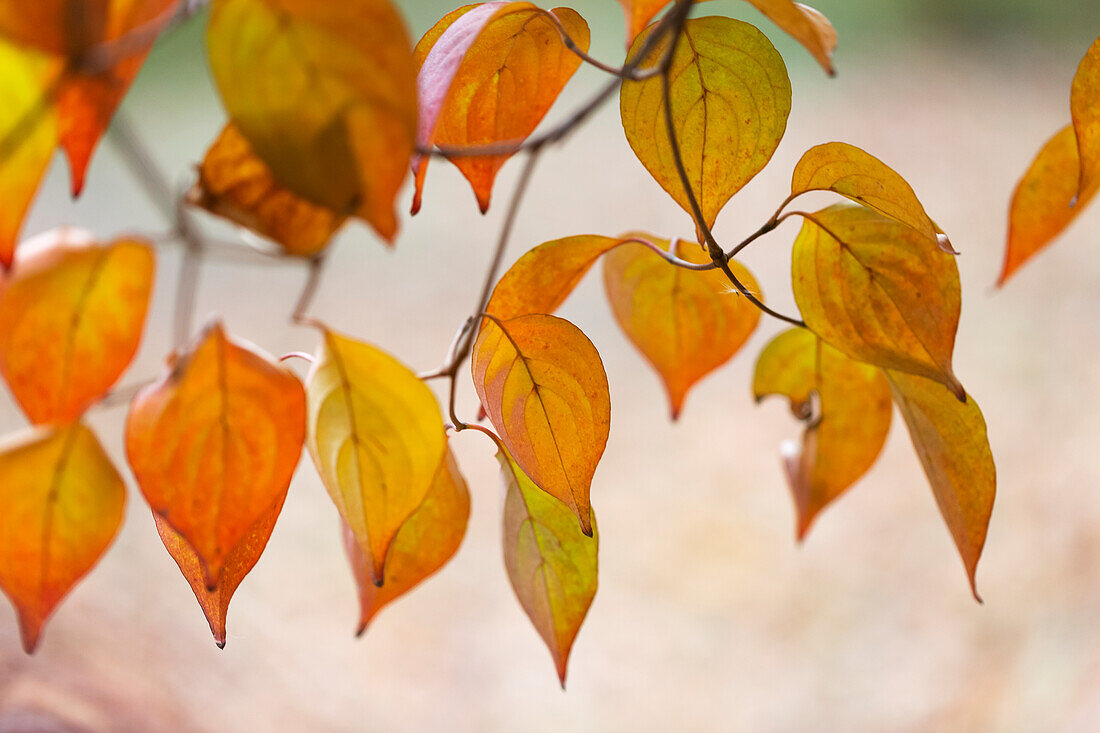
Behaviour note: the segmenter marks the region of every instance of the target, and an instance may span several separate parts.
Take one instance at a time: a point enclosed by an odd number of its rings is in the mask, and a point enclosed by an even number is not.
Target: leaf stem
[[[308,261],[307,277],[290,318],[291,322],[298,325],[313,325],[314,321],[308,317],[307,313],[318,291],[326,260],[324,254],[317,254]]]

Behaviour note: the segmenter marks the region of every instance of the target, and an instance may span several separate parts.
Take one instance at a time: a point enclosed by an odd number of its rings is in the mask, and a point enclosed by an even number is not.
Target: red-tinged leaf
[[[545,11],[528,2],[497,1],[463,7],[442,18],[421,40],[414,51],[419,71],[417,80],[420,108],[418,143],[427,146],[473,146],[522,140],[534,131],[582,61],[566,47],[561,35],[562,29],[582,52],[589,48],[589,29],[583,18],[569,7]],[[510,155],[452,157],[451,161],[470,182],[482,212],[487,211],[496,174]],[[416,184],[412,213],[418,212],[429,159],[418,156],[413,162]]]
[[[1083,197],[1086,193],[1092,195],[1100,182],[1100,38],[1098,38],[1089,49],[1079,66],[1071,85],[1071,114],[1076,137],[1080,168],[1079,169],[1078,196]]]
[[[234,551],[286,491],[296,467],[305,435],[305,396],[301,383],[290,371],[227,336],[219,323],[211,325],[187,353],[170,355],[163,377],[139,392],[132,402],[126,424],[126,451],[133,473],[150,507],[191,546],[201,563],[204,586],[215,592]]]
[[[592,534],[590,495],[591,480],[607,443],[610,425],[610,399],[606,375],[597,349],[578,328],[566,320],[550,315],[534,314],[503,321],[493,318],[484,319],[472,353],[473,381],[481,402],[509,453],[537,486],[566,504],[576,514],[584,534]]]
[[[946,385],[963,401],[966,393],[952,372],[952,356],[961,307],[961,290],[955,257],[912,228],[865,207],[842,204],[821,211],[807,219],[794,244],[792,259],[792,282],[796,302],[809,329],[852,359],[933,379]]]
[[[594,521],[590,537],[580,531],[569,507],[539,489],[514,461],[502,452],[497,452],[506,492],[503,525],[503,538],[505,562],[511,584],[522,606],[549,649],[554,660],[560,682],[564,689],[569,653],[597,590],[598,566],[598,536]]]
[[[355,215],[367,220],[383,239],[392,240],[398,228],[393,201],[408,171],[415,140],[417,113],[415,74],[410,43],[401,14],[390,0],[343,0],[334,3],[311,0],[218,0],[212,5],[207,32],[207,48],[213,75],[230,118],[282,186],[339,216]]]
[[[677,420],[689,389],[708,374],[730,360],[750,337],[760,320],[760,310],[729,287],[729,282],[719,270],[694,271],[672,265],[643,244],[629,243],[612,250],[604,259],[604,285],[612,309],[621,328],[660,375],[669,397],[672,419]],[[690,262],[705,263],[711,260],[703,248],[677,240],[673,254]],[[757,281],[742,264],[732,261],[728,265],[749,291],[761,297]],[[663,249],[669,250],[669,241],[642,235]]]
[[[782,332],[765,347],[757,362],[753,385],[756,401],[773,394],[788,397],[792,415],[806,423],[801,446],[795,446],[785,458],[788,478],[798,514],[796,534],[799,540],[803,539],[819,513],[867,472],[877,459],[889,431],[892,410],[890,387],[880,369],[851,360],[822,341],[809,330],[799,328]],[[816,414],[813,406],[815,398],[819,406]]]
[[[981,410],[972,398],[960,402],[937,382],[907,374],[887,370],[886,374],[896,402],[905,420],[917,454],[923,465],[941,513],[950,531],[964,563],[975,598],[980,601],[976,588],[975,573],[984,545],[996,493],[996,471]]]
[[[124,483],[93,433],[80,422],[64,426],[43,427],[10,437],[0,445],[0,565],[0,586],[17,611],[24,650],[31,654],[37,646],[43,626],[67,593],[98,561],[114,539],[122,521],[126,496]]]
[[[751,24],[720,16],[687,20],[670,64],[672,116],[687,176],[707,225],[712,226],[723,205],[767,164],[784,134],[791,105],[791,87],[783,59],[768,39]],[[659,184],[690,215],[693,210],[676,167],[666,124],[663,82],[659,76],[642,81],[625,81],[620,93],[620,111],[626,138],[638,158]],[[652,66],[664,53],[670,41],[666,38],[660,42],[642,66]],[[649,28],[637,37],[629,54],[637,55],[654,27]]]
[[[345,546],[359,592],[360,618],[357,635],[361,635],[375,615],[384,607],[410,591],[445,565],[459,548],[465,533],[470,511],[469,490],[449,447],[423,502],[400,528],[387,557],[383,585],[377,587],[372,578],[370,557],[363,552],[354,533],[347,524],[343,523]]]
[[[427,385],[398,360],[373,346],[324,329],[321,343],[307,381],[309,416],[308,448],[314,463],[341,517],[350,526],[363,553],[370,559],[372,581],[380,586],[384,583],[388,556],[398,533],[427,496],[447,447],[437,400]]]
[[[154,258],[150,244],[139,240],[120,240],[107,244],[92,244],[88,233],[62,227],[23,244],[26,256],[21,256],[0,298],[0,371],[29,419],[36,423],[65,423],[73,421],[109,390],[130,364],[141,338],[153,282]]]

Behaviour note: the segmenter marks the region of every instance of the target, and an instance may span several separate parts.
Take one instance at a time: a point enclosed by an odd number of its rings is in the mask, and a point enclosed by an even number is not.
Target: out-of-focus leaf
[[[121,524],[126,497],[124,483],[92,432],[79,422],[64,426],[47,426],[13,436],[0,445],[0,553],[0,586],[17,610],[24,649],[29,654],[36,648],[43,626],[65,595],[98,561],[114,539]]]
[[[288,255],[310,257],[324,249],[346,218],[304,199],[276,181],[269,168],[252,150],[248,142],[232,124],[228,124],[208,151],[199,169],[199,178],[189,194],[189,202],[272,240],[279,244]]]
[[[560,681],[564,688],[569,653],[597,590],[598,540],[594,519],[590,537],[580,532],[569,507],[540,489],[507,454],[497,452],[506,492],[503,525],[504,558],[509,578],[519,601],[552,654]]]
[[[752,334],[760,319],[760,310],[732,289],[720,270],[694,271],[672,265],[644,245],[628,242],[608,253],[604,260],[604,283],[608,299],[618,322],[628,337],[658,372],[668,393],[672,419],[678,418],[689,388],[732,358]],[[678,241],[673,255],[694,263],[706,263],[711,259],[702,248]],[[749,270],[732,260],[729,266],[748,290],[760,297],[759,286]],[[668,251],[669,241],[646,236],[648,240]]]
[[[357,635],[363,634],[370,622],[381,609],[408,592],[443,567],[457,551],[464,536],[470,511],[470,498],[468,488],[452,453],[448,448],[422,503],[400,528],[387,557],[384,581],[381,587],[376,586],[371,575],[371,560],[363,551],[353,531],[343,522],[345,546],[359,592],[360,620]]]
[[[90,244],[89,233],[64,228],[53,230],[36,239],[35,253],[20,258],[0,298],[0,371],[28,417],[35,423],[66,423],[75,419],[109,390],[129,365],[139,345],[153,284],[154,258],[150,245],[140,240],[119,240],[106,245]]]
[[[363,553],[370,559],[370,576],[376,585],[384,584],[387,555],[399,530],[423,502],[428,493],[446,449],[441,413],[432,391],[414,373],[390,355],[370,345],[324,329],[321,343],[306,383],[309,417],[308,448],[318,471],[343,520],[350,526]]]
[[[607,442],[610,424],[610,399],[606,375],[597,349],[578,328],[566,320],[550,315],[534,314],[503,321],[492,318],[484,319],[472,353],[473,381],[481,402],[509,453],[537,486],[566,504],[577,516],[584,534],[592,534],[590,495],[591,480]]]
[[[534,131],[582,61],[565,46],[558,23],[582,52],[589,48],[589,29],[583,18],[568,7],[545,11],[528,2],[497,1],[463,7],[445,16],[420,40],[414,52],[419,71],[417,80],[420,108],[418,142],[426,146],[474,146],[524,139]],[[510,155],[455,157],[451,159],[471,184],[482,212],[488,210],[494,178]],[[416,184],[412,213],[419,211],[428,159],[418,156],[413,162]]]
[[[785,456],[787,473],[798,515],[796,534],[800,540],[806,535],[819,512],[856,482],[876,461],[889,431],[892,411],[890,387],[879,368],[851,360],[806,329],[796,328],[781,333],[766,346],[757,361],[753,389],[757,401],[770,394],[788,397],[792,415],[807,423],[800,446]],[[815,394],[819,407],[816,415],[813,406]]]
[[[1086,192],[1094,193],[1100,178],[1100,38],[1098,38],[1089,49],[1079,66],[1071,85],[1071,114],[1075,131],[1080,166],[1079,171],[1078,194],[1083,197]]]
[[[678,140],[688,177],[706,223],[711,227],[724,204],[767,164],[784,134],[791,105],[791,87],[783,59],[767,38],[752,25],[721,16],[687,20],[671,63],[671,107]],[[676,168],[665,118],[662,78],[656,77],[643,81],[624,81],[620,96],[621,118],[628,142],[646,169],[687,213],[693,212]],[[669,43],[665,38],[642,66],[651,66],[662,56]],[[637,36],[630,53],[637,54],[654,27]]]
[[[301,383],[290,371],[229,338],[217,322],[207,329],[189,352],[170,354],[164,376],[135,395],[127,418],[125,442],[128,460],[141,490],[153,510],[191,546],[201,565],[203,583],[208,591],[215,592],[236,549],[286,491],[299,459],[305,434],[305,396]]]
[[[931,378],[948,386],[961,401],[966,393],[952,372],[952,355],[961,307],[961,292],[956,259],[915,230],[865,207],[840,204],[813,214],[815,221],[807,219],[795,242],[792,258],[792,277],[795,299],[808,327],[828,343],[855,360]]]
[[[355,214],[370,223],[383,239],[391,240],[398,229],[393,200],[407,173],[415,139],[417,115],[415,73],[406,29],[400,13],[389,0],[346,0],[320,3],[313,0],[214,0],[207,29],[207,47],[213,75],[232,121],[283,187],[342,216]]]
[[[1072,125],[1067,125],[1044,145],[1018,184],[1010,204],[1009,225],[1005,257],[997,285],[1003,285],[1022,265],[1059,235],[1088,205],[1100,189],[1100,179],[1093,180],[1085,190],[1078,192],[1077,182],[1080,168],[1076,137]]]
[[[941,513],[945,520],[964,563],[975,598],[980,601],[975,585],[975,571],[983,549],[996,492],[996,471],[981,410],[972,398],[960,403],[939,383],[908,374],[887,370],[887,375],[896,402],[907,424],[914,447],[924,467]]]

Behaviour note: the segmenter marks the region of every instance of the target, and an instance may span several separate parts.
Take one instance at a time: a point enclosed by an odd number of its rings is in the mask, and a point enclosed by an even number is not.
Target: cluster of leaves
[[[551,651],[563,683],[569,651],[597,589],[598,535],[590,490],[612,423],[608,380],[597,348],[579,327],[553,314],[599,258],[609,303],[622,329],[663,379],[674,420],[693,385],[738,354],[766,313],[793,324],[765,347],[757,362],[753,393],[785,396],[804,427],[801,443],[784,451],[801,538],[821,511],[870,469],[885,442],[894,402],[902,414],[972,585],[994,499],[995,473],[981,412],[951,370],[962,295],[953,250],[904,178],[876,158],[846,142],[812,147],[794,168],[790,193],[757,231],[726,251],[710,231],[726,203],[767,165],[783,136],[791,108],[791,86],[783,58],[755,26],[722,16],[691,18],[691,0],[659,1],[622,0],[632,41],[622,68],[590,58],[588,25],[576,11],[501,0],[461,7],[445,16],[413,47],[391,0],[212,0],[206,37],[210,66],[230,119],[206,155],[187,202],[248,228],[310,263],[310,280],[294,314],[321,334],[305,381],[214,323],[169,355],[163,375],[133,396],[125,429],[126,458],[166,547],[192,588],[221,646],[230,598],[266,547],[304,445],[344,522],[344,541],[359,588],[362,630],[378,611],[444,565],[462,542],[470,509],[470,494],[449,446],[448,431],[479,430],[495,442],[506,490],[503,518],[504,562],[517,598]],[[0,585],[16,606],[28,652],[61,598],[107,549],[121,522],[125,486],[81,416],[109,393],[137,350],[153,279],[153,250],[140,240],[98,244],[74,230],[57,230],[38,242],[23,242],[0,299],[0,371],[35,428],[0,447]],[[410,170],[415,182],[413,214],[421,208],[429,160],[445,156],[468,178],[482,212],[489,208],[495,175],[512,155],[527,156],[478,306],[465,320],[440,368],[420,376],[385,351],[304,316],[325,248],[348,218],[361,218],[388,242],[396,235],[395,199]],[[152,0],[0,0],[2,93],[13,96],[0,123],[12,150],[0,160],[0,189],[9,194],[0,212],[11,241],[57,137],[72,159],[78,188],[90,149],[175,3]],[[625,139],[659,185],[692,217],[697,242],[639,233],[567,236],[534,247],[496,278],[521,197],[541,151],[564,137],[618,89]],[[804,220],[792,251],[792,283],[800,319],[771,310],[737,253],[794,215]],[[788,0],[750,1],[803,44],[830,74],[836,33],[819,12]],[[561,124],[532,136],[571,76],[586,61],[611,74],[612,82]],[[456,381],[467,358],[487,427],[462,421],[456,412]],[[848,201],[813,213],[787,209],[796,198],[810,191],[831,191]],[[427,380],[448,381],[447,421]],[[179,219],[180,235],[201,244],[191,225]]]

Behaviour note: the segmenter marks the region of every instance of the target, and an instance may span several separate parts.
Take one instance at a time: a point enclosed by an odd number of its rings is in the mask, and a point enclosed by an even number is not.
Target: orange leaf
[[[1071,113],[1076,136],[1078,154],[1080,159],[1078,197],[1082,198],[1095,192],[1100,178],[1100,38],[1098,38],[1089,49],[1079,66],[1071,85]]]
[[[672,419],[677,420],[689,389],[705,376],[731,359],[754,331],[760,319],[760,311],[730,288],[728,279],[718,270],[694,271],[671,265],[644,245],[631,243],[617,248],[604,258],[604,283],[608,298],[620,327],[661,376],[669,397]],[[686,245],[678,240],[673,254],[690,262],[707,263],[711,258],[698,246]],[[739,263],[731,261],[729,266],[748,290],[759,296],[761,291],[754,277]],[[667,240],[645,237],[667,251],[670,244]]]
[[[980,601],[975,584],[976,567],[983,549],[996,492],[996,471],[988,440],[984,418],[976,402],[972,398],[960,403],[937,382],[888,370],[886,376],[890,383],[894,398],[907,424],[916,452],[924,467],[941,513],[947,524],[964,563],[975,598]]]
[[[370,557],[363,552],[355,535],[346,522],[342,524],[346,550],[358,588],[361,613],[357,635],[361,635],[374,617],[381,609],[408,592],[443,567],[457,551],[465,533],[470,510],[470,498],[466,483],[449,447],[437,470],[430,489],[421,504],[399,529],[387,558],[383,583],[380,588],[373,582]]]
[[[135,478],[151,508],[192,547],[201,565],[204,586],[213,593],[217,588],[236,548],[286,491],[297,464],[305,434],[305,398],[301,384],[291,372],[227,337],[220,324],[213,324],[187,353],[170,355],[165,373],[158,382],[138,392],[131,405],[126,424],[126,452]]]
[[[64,426],[43,427],[14,436],[0,445],[0,541],[0,586],[17,610],[24,649],[28,653],[35,651],[43,626],[63,598],[98,561],[114,539],[121,524],[126,497],[124,483],[92,432],[80,422]]]
[[[248,142],[232,124],[227,124],[208,151],[200,167],[198,180],[188,195],[189,202],[275,241],[289,255],[310,257],[324,249],[346,219],[330,210],[312,203],[279,184],[265,163],[256,156]]]
[[[23,244],[29,256],[21,257],[0,298],[0,370],[29,419],[34,423],[72,422],[110,389],[129,365],[139,345],[153,284],[154,262],[152,248],[141,240],[119,240],[108,245],[92,244],[88,233],[65,228],[54,230]]]
[[[608,438],[610,423],[610,398],[604,366],[595,347],[575,325],[553,315],[534,314],[502,321],[492,317],[484,320],[472,353],[473,381],[481,402],[509,453],[537,486],[566,504],[578,517],[583,533],[591,535],[590,484]]]
[[[344,0],[335,3],[312,0],[217,0],[211,9],[207,31],[208,56],[216,83],[232,121],[282,186],[339,216],[355,214],[370,223],[382,238],[391,241],[398,228],[393,203],[408,170],[415,139],[417,112],[415,74],[408,36],[400,13],[390,0]]]
[[[509,578],[518,599],[552,654],[560,681],[564,689],[568,659],[572,646],[597,590],[598,566],[598,537],[594,524],[587,538],[578,528],[568,506],[540,490],[509,456],[498,451],[506,491],[503,523],[504,555]]]
[[[892,410],[889,384],[878,368],[851,360],[822,341],[807,329],[796,328],[781,333],[766,346],[757,361],[753,385],[756,401],[772,394],[787,396],[793,416],[807,423],[801,446],[793,445],[785,455],[788,478],[798,514],[797,537],[803,539],[820,511],[837,498],[870,469],[881,451],[889,430]],[[813,408],[815,395],[819,408],[817,415]]]
[[[499,1],[464,7],[447,15],[422,38],[413,53],[420,66],[417,81],[421,114],[417,141],[424,146],[472,146],[519,140],[531,135],[582,61],[564,45],[559,26],[583,52],[589,48],[589,29],[583,18],[569,7],[545,11],[528,2]],[[471,184],[483,214],[488,209],[496,175],[510,155],[454,157],[450,158]],[[416,184],[412,213],[419,211],[428,162],[426,157],[416,157],[413,162]]]

